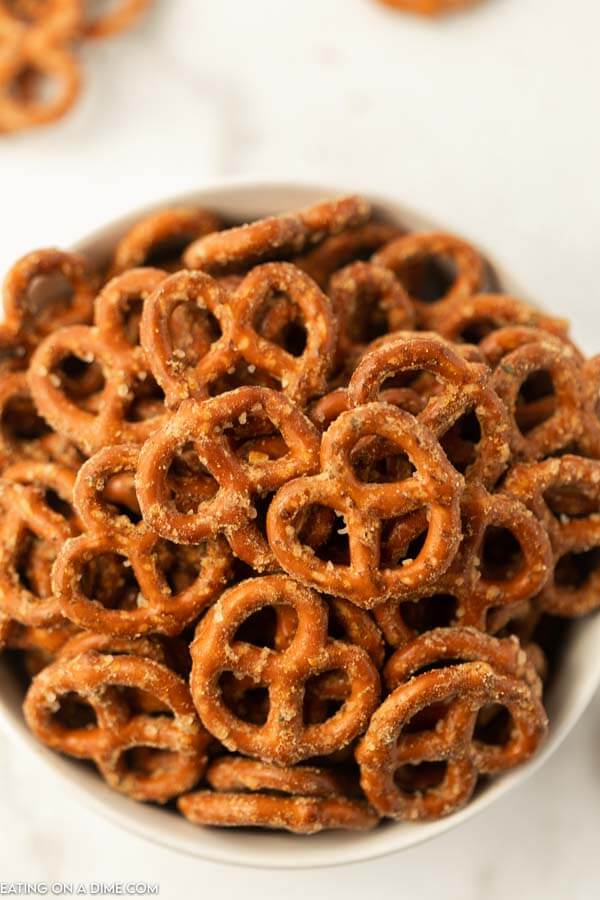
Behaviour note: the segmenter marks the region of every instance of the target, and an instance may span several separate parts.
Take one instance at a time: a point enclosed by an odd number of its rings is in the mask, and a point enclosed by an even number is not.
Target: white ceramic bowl
[[[0,725],[16,747],[34,754],[49,773],[62,780],[66,788],[77,792],[83,801],[116,824],[152,841],[191,855],[224,863],[272,868],[305,868],[358,862],[406,849],[455,827],[489,806],[498,798],[519,784],[553,753],[579,719],[600,682],[600,615],[575,623],[570,631],[560,673],[546,700],[551,723],[549,737],[541,752],[528,764],[485,785],[466,808],[440,821],[424,824],[387,823],[368,833],[332,832],[306,838],[283,833],[197,828],[173,812],[139,804],[110,790],[91,769],[38,745],[26,728],[21,713],[22,688],[5,662],[0,658]],[[322,199],[348,192],[340,187],[236,181],[164,201],[157,206],[136,211],[129,217],[104,227],[81,242],[77,248],[97,260],[105,258],[117,238],[138,218],[153,209],[176,203],[196,204],[214,209],[236,221],[305,206]],[[412,229],[440,227],[393,201],[372,197],[375,207],[391,221],[400,222]],[[521,297],[525,294],[492,258],[491,263],[504,289]]]

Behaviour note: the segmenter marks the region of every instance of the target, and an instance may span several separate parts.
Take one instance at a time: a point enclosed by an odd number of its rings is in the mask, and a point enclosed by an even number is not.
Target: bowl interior
[[[600,682],[600,615],[574,623],[569,629],[560,674],[549,691],[547,706],[551,722],[548,740],[540,753],[526,765],[483,786],[465,809],[437,822],[421,824],[387,823],[371,832],[360,834],[333,832],[301,838],[288,834],[246,830],[204,829],[196,827],[171,811],[138,804],[110,790],[90,767],[58,755],[37,744],[26,728],[21,714],[22,686],[6,661],[0,658],[0,725],[15,743],[33,755],[32,763],[50,768],[69,788],[78,792],[82,800],[119,825],[155,842],[185,853],[225,863],[272,868],[327,866],[365,860],[408,848],[444,832],[473,816],[516,785],[547,759],[577,722]],[[170,199],[103,228],[80,243],[77,248],[98,262],[105,260],[115,242],[135,220],[153,209],[179,203],[196,204],[215,209],[231,220],[243,221],[259,215],[267,215],[299,207],[346,192],[338,186],[231,183]],[[440,226],[396,203],[372,197],[377,212],[388,221],[401,223],[412,229],[436,228]],[[487,256],[504,290],[521,297],[526,295],[492,258]]]

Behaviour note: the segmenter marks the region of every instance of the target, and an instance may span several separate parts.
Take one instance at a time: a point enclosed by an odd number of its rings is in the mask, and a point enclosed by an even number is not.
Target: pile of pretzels
[[[65,115],[77,99],[81,86],[81,75],[77,55],[80,43],[109,37],[129,27],[149,6],[151,0],[116,0],[106,12],[93,16],[86,12],[87,0],[0,0],[0,134],[18,131],[51,123]]]
[[[542,693],[550,678],[559,679],[564,620],[586,615],[600,606],[600,358],[586,359],[569,338],[567,324],[503,292],[489,263],[467,242],[442,232],[411,233],[380,218],[363,198],[351,196],[243,225],[223,221],[215,211],[184,207],[167,209],[138,221],[99,264],[70,251],[40,250],[17,262],[5,279],[0,346],[0,644],[28,685],[23,714],[35,738],[57,751],[92,762],[112,788],[138,801],[166,804],[199,825],[264,827],[308,834],[327,829],[368,829],[385,819],[416,822],[444,817],[467,803],[482,780],[523,763],[540,748],[548,728]]]

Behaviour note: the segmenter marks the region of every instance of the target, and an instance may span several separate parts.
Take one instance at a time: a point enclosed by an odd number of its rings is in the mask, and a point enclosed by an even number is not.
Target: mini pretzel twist
[[[498,329],[510,326],[519,326],[540,329],[551,333],[560,338],[564,338],[568,330],[568,321],[542,313],[524,302],[505,294],[488,293],[472,296],[452,304],[445,315],[436,324],[436,329],[442,337],[455,342],[465,341],[471,344],[478,344],[489,334]]]
[[[350,196],[324,202],[298,212],[259,220],[204,237],[192,244],[185,253],[184,260],[189,269],[202,269],[213,274],[219,274],[233,270],[246,270],[251,266],[266,259],[281,258],[300,253],[309,246],[320,243],[329,236],[339,234],[348,228],[362,225],[369,219],[371,212],[370,205],[362,197]]]
[[[215,792],[203,791],[181,797],[178,802],[179,809],[195,824],[237,827],[248,826],[285,829],[300,834],[310,834],[325,830],[338,828],[361,830],[372,827],[377,823],[378,817],[365,803],[345,797],[345,784],[338,775],[325,769],[307,766],[283,767],[241,757],[223,757],[212,761],[205,777]]]
[[[128,332],[128,314],[137,301],[144,300],[164,279],[165,273],[152,269],[133,269],[114,279],[105,286],[96,301],[94,327],[76,326],[59,329],[48,336],[34,353],[29,370],[29,384],[38,410],[57,432],[65,436],[89,455],[105,446],[129,442],[140,443],[162,423],[164,412],[162,402],[150,404],[147,418],[140,409],[139,417],[135,410],[135,400],[146,392],[150,397],[151,375],[145,354]],[[74,358],[87,368],[87,377],[72,377],[60,366]]]
[[[430,430],[408,413],[384,403],[372,403],[344,413],[328,428],[321,441],[321,474],[296,479],[283,486],[272,501],[267,517],[269,543],[281,567],[299,581],[329,594],[344,597],[365,608],[371,608],[389,596],[404,597],[415,596],[429,585],[450,566],[460,542],[460,517],[459,504],[463,481],[448,462]],[[349,541],[349,559],[346,565],[320,559],[312,549],[301,541],[298,532],[299,517],[313,506],[324,506],[336,511],[344,519]],[[352,452],[362,437],[381,437],[396,452],[407,455],[416,471],[412,476],[388,484],[361,483],[353,470]],[[429,516],[425,543],[415,559],[405,559],[400,566],[384,567],[381,561],[381,538],[384,522],[399,520],[425,507]]]
[[[94,761],[104,778],[112,788],[137,800],[163,803],[192,788],[203,774],[209,738],[199,722],[186,683],[168,668],[148,658],[129,655],[116,656],[89,651],[72,658],[60,658],[36,677],[29,688],[24,705],[25,716],[31,730],[40,741],[53,749],[69,755]],[[73,712],[73,721],[63,721],[60,714],[61,705],[73,693],[95,713],[93,724],[77,725],[77,706]],[[166,708],[169,714],[149,715],[130,707],[124,689],[149,695]]]
[[[168,405],[173,407],[186,398],[205,399],[218,387],[218,379],[234,374],[237,366],[243,363],[250,369],[264,374],[296,403],[303,406],[310,397],[324,391],[335,352],[336,324],[329,300],[309,277],[288,263],[271,263],[254,268],[231,294],[209,276],[199,272],[182,272],[169,277],[151,296],[144,310],[142,322],[142,342],[156,378],[165,391]],[[300,356],[295,356],[258,331],[255,324],[261,312],[269,312],[269,303],[274,297],[277,303],[285,302],[281,295],[298,308],[306,327],[306,345]],[[208,328],[194,350],[197,360],[187,361],[185,350],[174,351],[171,325],[174,311],[187,305],[206,311],[218,322],[221,335],[213,341]]]
[[[83,628],[113,636],[132,637],[153,633],[177,635],[211,603],[228,579],[230,558],[225,544],[222,540],[208,541],[198,548],[170,548],[142,522],[136,524],[125,512],[121,513],[106,495],[112,478],[127,476],[132,480],[138,466],[139,448],[135,445],[121,445],[101,450],[81,467],[75,487],[75,503],[87,532],[65,544],[58,557],[53,572],[54,588],[63,616]],[[95,592],[101,591],[105,559],[112,555],[124,560],[135,579],[138,590],[134,597],[124,592],[123,575],[118,569],[115,585],[108,584],[108,604],[103,606],[101,596],[88,596],[85,573],[96,564],[100,583]],[[182,568],[182,579],[172,576],[169,584],[170,569],[175,573]],[[116,601],[122,603],[121,608],[110,608]],[[104,577],[109,579],[110,571]]]
[[[505,491],[517,497],[531,509],[548,533],[553,553],[553,563],[549,579],[539,595],[540,607],[553,615],[572,617],[582,616],[600,606],[600,572],[596,558],[600,547],[600,462],[569,454],[559,458],[517,465],[511,470],[504,486]]]
[[[492,387],[487,369],[478,363],[468,362],[443,340],[432,334],[421,335],[408,333],[397,335],[394,340],[383,342],[366,354],[356,368],[348,386],[348,398],[351,408],[380,399],[380,391],[386,380],[408,373],[426,373],[435,379],[435,387],[423,410],[416,417],[434,432],[452,461],[468,480],[479,480],[489,487],[494,485],[508,464],[510,457],[511,428],[507,414]],[[461,423],[470,413],[476,417],[479,433],[474,442],[462,437]]]
[[[420,325],[425,328],[436,328],[454,304],[474,295],[484,287],[486,276],[484,260],[476,249],[466,242],[452,235],[439,232],[419,232],[402,236],[381,248],[372,258],[373,262],[394,272],[407,291],[416,311]],[[420,297],[427,289],[427,263],[438,263],[442,273],[448,263],[454,268],[455,273],[449,286],[441,288],[441,295],[435,288],[435,298],[428,302]]]
[[[236,555],[259,571],[274,569],[275,561],[267,543],[257,526],[256,500],[275,491],[292,478],[318,471],[319,437],[313,425],[284,395],[266,388],[245,387],[202,403],[186,401],[164,427],[145,443],[142,451],[136,480],[140,505],[147,524],[159,534],[177,543],[195,543],[224,534]],[[190,509],[179,509],[169,481],[169,472],[177,455],[188,443],[192,444],[201,464],[217,484],[217,491]],[[236,423],[241,428],[255,417],[281,433],[286,446],[282,454],[273,459],[266,454],[251,452],[247,460],[232,446],[229,432]]]
[[[379,681],[377,672],[367,653],[361,648],[327,637],[327,605],[317,594],[285,576],[279,575],[247,580],[225,592],[199,625],[191,650],[193,663],[191,681],[192,696],[205,727],[229,749],[260,757],[264,761],[287,765],[315,756],[329,754],[346,746],[363,731],[379,699]],[[297,623],[293,638],[283,650],[258,647],[236,637],[240,627],[252,615],[265,607],[290,606],[296,613]],[[320,674],[342,671],[347,679],[348,693],[341,709],[326,721],[316,724],[305,724],[303,710],[306,682]],[[242,720],[224,703],[219,680],[227,671],[237,678],[249,678],[258,686],[267,687],[269,694],[269,711],[264,724],[253,724]]]
[[[310,276],[323,290],[327,290],[330,279],[338,270],[352,263],[369,257],[387,243],[400,236],[403,232],[400,228],[379,222],[370,221],[361,226],[346,229],[338,234],[327,237],[319,244],[302,255],[294,258],[293,262]]]
[[[79,532],[80,523],[71,506],[75,474],[71,469],[56,464],[28,461],[14,464],[4,471],[0,480],[0,502],[4,511],[4,516],[0,530],[0,610],[8,617],[26,626],[43,627],[56,625],[61,619],[58,601],[51,588],[50,573],[57,553],[66,540]]]
[[[132,268],[152,266],[158,261],[158,267],[168,271],[176,271],[183,268],[182,251],[195,239],[218,230],[222,226],[219,218],[206,210],[193,207],[180,206],[161,210],[137,221],[120,240],[114,252],[111,270],[113,276]]]
[[[418,636],[418,607],[428,606],[434,621],[437,615],[446,615],[447,600],[453,600],[452,623],[489,631],[491,614],[501,610],[507,613],[518,608],[541,590],[546,582],[552,567],[552,551],[544,529],[527,507],[513,498],[502,494],[489,494],[480,484],[468,485],[461,502],[463,540],[453,563],[435,584],[430,594],[418,598],[416,603],[400,603],[393,599],[377,607],[374,613],[388,643],[395,647],[402,646]],[[516,561],[502,554],[488,573],[484,564],[485,541],[490,530],[504,529],[515,541],[520,551]],[[385,556],[404,555],[408,544],[428,526],[422,512],[408,529],[401,524],[388,538]],[[417,628],[411,623],[411,619],[417,614]],[[430,627],[426,618],[424,625]]]
[[[540,701],[541,685],[532,665],[515,638],[500,641],[471,629],[440,629],[425,634],[395,653],[386,666],[386,681],[391,692],[373,716],[368,730],[355,752],[361,771],[361,784],[370,802],[381,815],[403,820],[415,821],[439,818],[463,806],[473,793],[479,775],[499,772],[523,763],[535,752],[546,734],[547,718]],[[478,714],[491,704],[500,704],[507,709],[512,719],[510,731],[503,743],[491,744],[479,739],[477,732]],[[435,782],[426,764],[443,763],[444,769],[441,781]]]

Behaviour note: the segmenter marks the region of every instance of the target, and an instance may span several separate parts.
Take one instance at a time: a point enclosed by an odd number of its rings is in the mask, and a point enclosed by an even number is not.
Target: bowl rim
[[[105,819],[138,836],[183,854],[217,863],[264,869],[298,869],[327,867],[360,863],[406,850],[451,830],[486,809],[540,768],[565,739],[582,715],[600,684],[600,655],[587,654],[584,682],[557,728],[551,729],[544,747],[525,765],[490,782],[466,807],[439,821],[415,825],[391,822],[365,833],[329,832],[302,839],[290,834],[257,833],[230,829],[202,829],[177,816],[178,827],[172,830],[165,826],[170,815],[159,808],[138,804],[114,792],[94,773],[82,772],[75,761],[58,755],[35,741],[26,727],[17,703],[15,707],[0,690],[0,730],[41,765],[53,770],[69,791]],[[315,202],[320,199],[351,193],[363,194],[391,219],[405,222],[412,228],[445,230],[445,226],[407,207],[393,196],[385,198],[371,191],[340,184],[326,184],[295,178],[289,180],[241,177],[213,180],[205,186],[175,194],[145,205],[100,226],[77,242],[74,249],[92,256],[102,255],[102,248],[109,245],[137,219],[168,206],[192,204],[234,208],[245,207],[246,212],[263,215]],[[527,294],[486,249],[482,248],[505,290],[527,300]],[[588,628],[600,641],[600,616],[595,615]],[[291,200],[287,203],[279,199],[288,194]],[[0,659],[0,673],[5,664]]]

